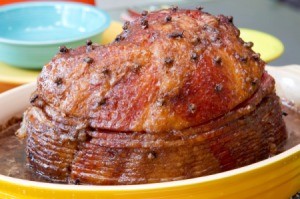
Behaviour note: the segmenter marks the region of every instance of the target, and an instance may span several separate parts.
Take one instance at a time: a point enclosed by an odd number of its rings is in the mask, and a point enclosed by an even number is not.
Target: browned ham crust
[[[264,63],[251,49],[251,44],[243,42],[239,37],[239,31],[232,23],[232,19],[224,16],[214,16],[198,10],[183,10],[169,9],[151,13],[125,25],[124,30],[113,43],[105,46],[89,45],[73,49],[63,49],[44,68],[38,80],[38,87],[32,98],[32,105],[25,113],[22,127],[18,132],[27,134],[27,151],[29,163],[35,171],[54,181],[67,181],[71,183],[98,184],[135,184],[168,181],[189,178],[211,174],[247,165],[266,158],[281,151],[286,139],[286,131],[281,115],[280,102],[274,91],[274,80],[264,70]]]

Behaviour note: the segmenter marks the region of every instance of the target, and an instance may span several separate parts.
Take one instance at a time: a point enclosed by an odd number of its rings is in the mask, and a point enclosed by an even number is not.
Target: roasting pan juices
[[[31,170],[49,181],[81,185],[78,189],[71,185],[63,185],[32,182],[34,186],[41,186],[43,191],[54,191],[57,196],[69,194],[75,189],[75,197],[93,197],[100,193],[108,199],[124,194],[131,198],[156,197],[164,195],[170,198],[184,198],[190,193],[196,198],[208,198],[264,195],[265,197],[278,196],[280,186],[281,196],[288,197],[299,189],[299,159],[299,144],[284,152],[288,135],[282,115],[279,97],[275,94],[275,83],[273,77],[265,71],[265,64],[256,53],[251,50],[252,44],[243,42],[239,37],[239,30],[234,26],[232,17],[214,16],[200,10],[181,10],[175,7],[170,9],[151,13],[143,12],[141,17],[133,22],[124,24],[123,31],[112,44],[104,46],[93,45],[89,40],[85,45],[77,49],[60,48],[60,52],[46,65],[38,79],[36,88],[32,85],[18,89],[28,96],[31,90],[35,89],[30,98],[31,105],[26,109],[21,126],[17,133],[18,137],[26,139],[26,152],[28,164]],[[8,177],[3,177],[3,183],[12,187]],[[277,187],[273,195],[266,190]],[[92,185],[118,185],[116,186],[85,186]],[[269,187],[260,185],[271,182]],[[12,95],[9,91],[5,97]],[[224,188],[224,184],[232,185]]]

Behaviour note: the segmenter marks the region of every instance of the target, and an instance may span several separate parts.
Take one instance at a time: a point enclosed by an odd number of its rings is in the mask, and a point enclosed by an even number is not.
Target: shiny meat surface
[[[60,48],[60,51],[44,68],[37,82],[38,86],[31,99],[32,106],[27,109],[18,135],[27,139],[26,151],[29,164],[35,171],[51,181],[79,184],[137,184],[169,181],[203,176],[244,166],[265,159],[282,151],[287,136],[279,101],[274,89],[274,79],[264,71],[264,62],[251,49],[252,44],[243,42],[239,37],[239,32],[232,22],[232,18],[223,16],[214,16],[198,10],[185,10],[169,9],[150,13],[131,23],[125,23],[123,32],[117,37],[115,42],[105,46],[93,45],[89,42],[84,46],[74,49]]]
[[[125,25],[125,29],[111,45],[82,47],[56,55],[51,62],[45,66],[38,80],[38,95],[50,106],[71,117],[82,117],[91,127],[120,131],[134,131],[161,132],[173,130],[180,130],[207,122],[226,113],[248,98],[256,91],[264,69],[264,64],[254,52],[239,37],[239,30],[232,24],[231,19],[224,16],[215,16],[196,10],[164,10],[151,13],[131,23]],[[170,22],[165,18],[171,17]]]
[[[205,124],[193,127],[180,131],[171,131],[158,134],[149,132],[118,132],[100,129],[82,128],[80,119],[70,118],[55,112],[52,108],[47,106],[42,109],[33,106],[28,109],[24,116],[23,127],[27,133],[27,151],[29,164],[38,173],[52,181],[59,182],[66,182],[78,184],[100,184],[104,185],[117,184],[137,184],[169,181],[190,178],[212,174],[240,167],[265,159],[282,151],[287,137],[285,126],[282,120],[279,99],[274,93],[274,80],[266,74],[262,77],[262,83],[257,92],[249,99],[235,109],[220,117]],[[38,99],[35,103],[41,103]]]

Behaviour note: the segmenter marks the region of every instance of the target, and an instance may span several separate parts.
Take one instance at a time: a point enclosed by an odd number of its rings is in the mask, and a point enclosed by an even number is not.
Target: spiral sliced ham
[[[63,48],[43,69],[37,83],[37,89],[32,95],[31,101],[32,105],[26,110],[22,124],[18,134],[26,137],[28,161],[33,170],[52,181],[80,184],[136,184],[169,181],[190,178],[212,174],[244,166],[265,159],[282,151],[287,137],[285,125],[282,119],[279,99],[275,93],[273,78],[264,71],[264,62],[251,49],[251,43],[246,43],[240,38],[238,29],[232,24],[232,17],[214,16],[199,10],[180,10],[174,8],[143,14],[144,15],[133,22],[124,24],[124,30],[113,43],[103,46],[93,45],[89,42],[84,46],[74,49]]]

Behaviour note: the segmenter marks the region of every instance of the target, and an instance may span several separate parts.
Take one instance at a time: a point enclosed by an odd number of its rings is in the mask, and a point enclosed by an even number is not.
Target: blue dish
[[[4,62],[13,66],[34,69],[39,69],[53,57],[58,51],[58,47],[62,45],[73,48],[84,44],[87,39],[97,42],[101,41],[101,35],[105,29],[107,29],[110,23],[110,18],[107,13],[94,7],[85,4],[64,2],[36,2],[32,3],[19,3],[0,7],[0,61]]]

